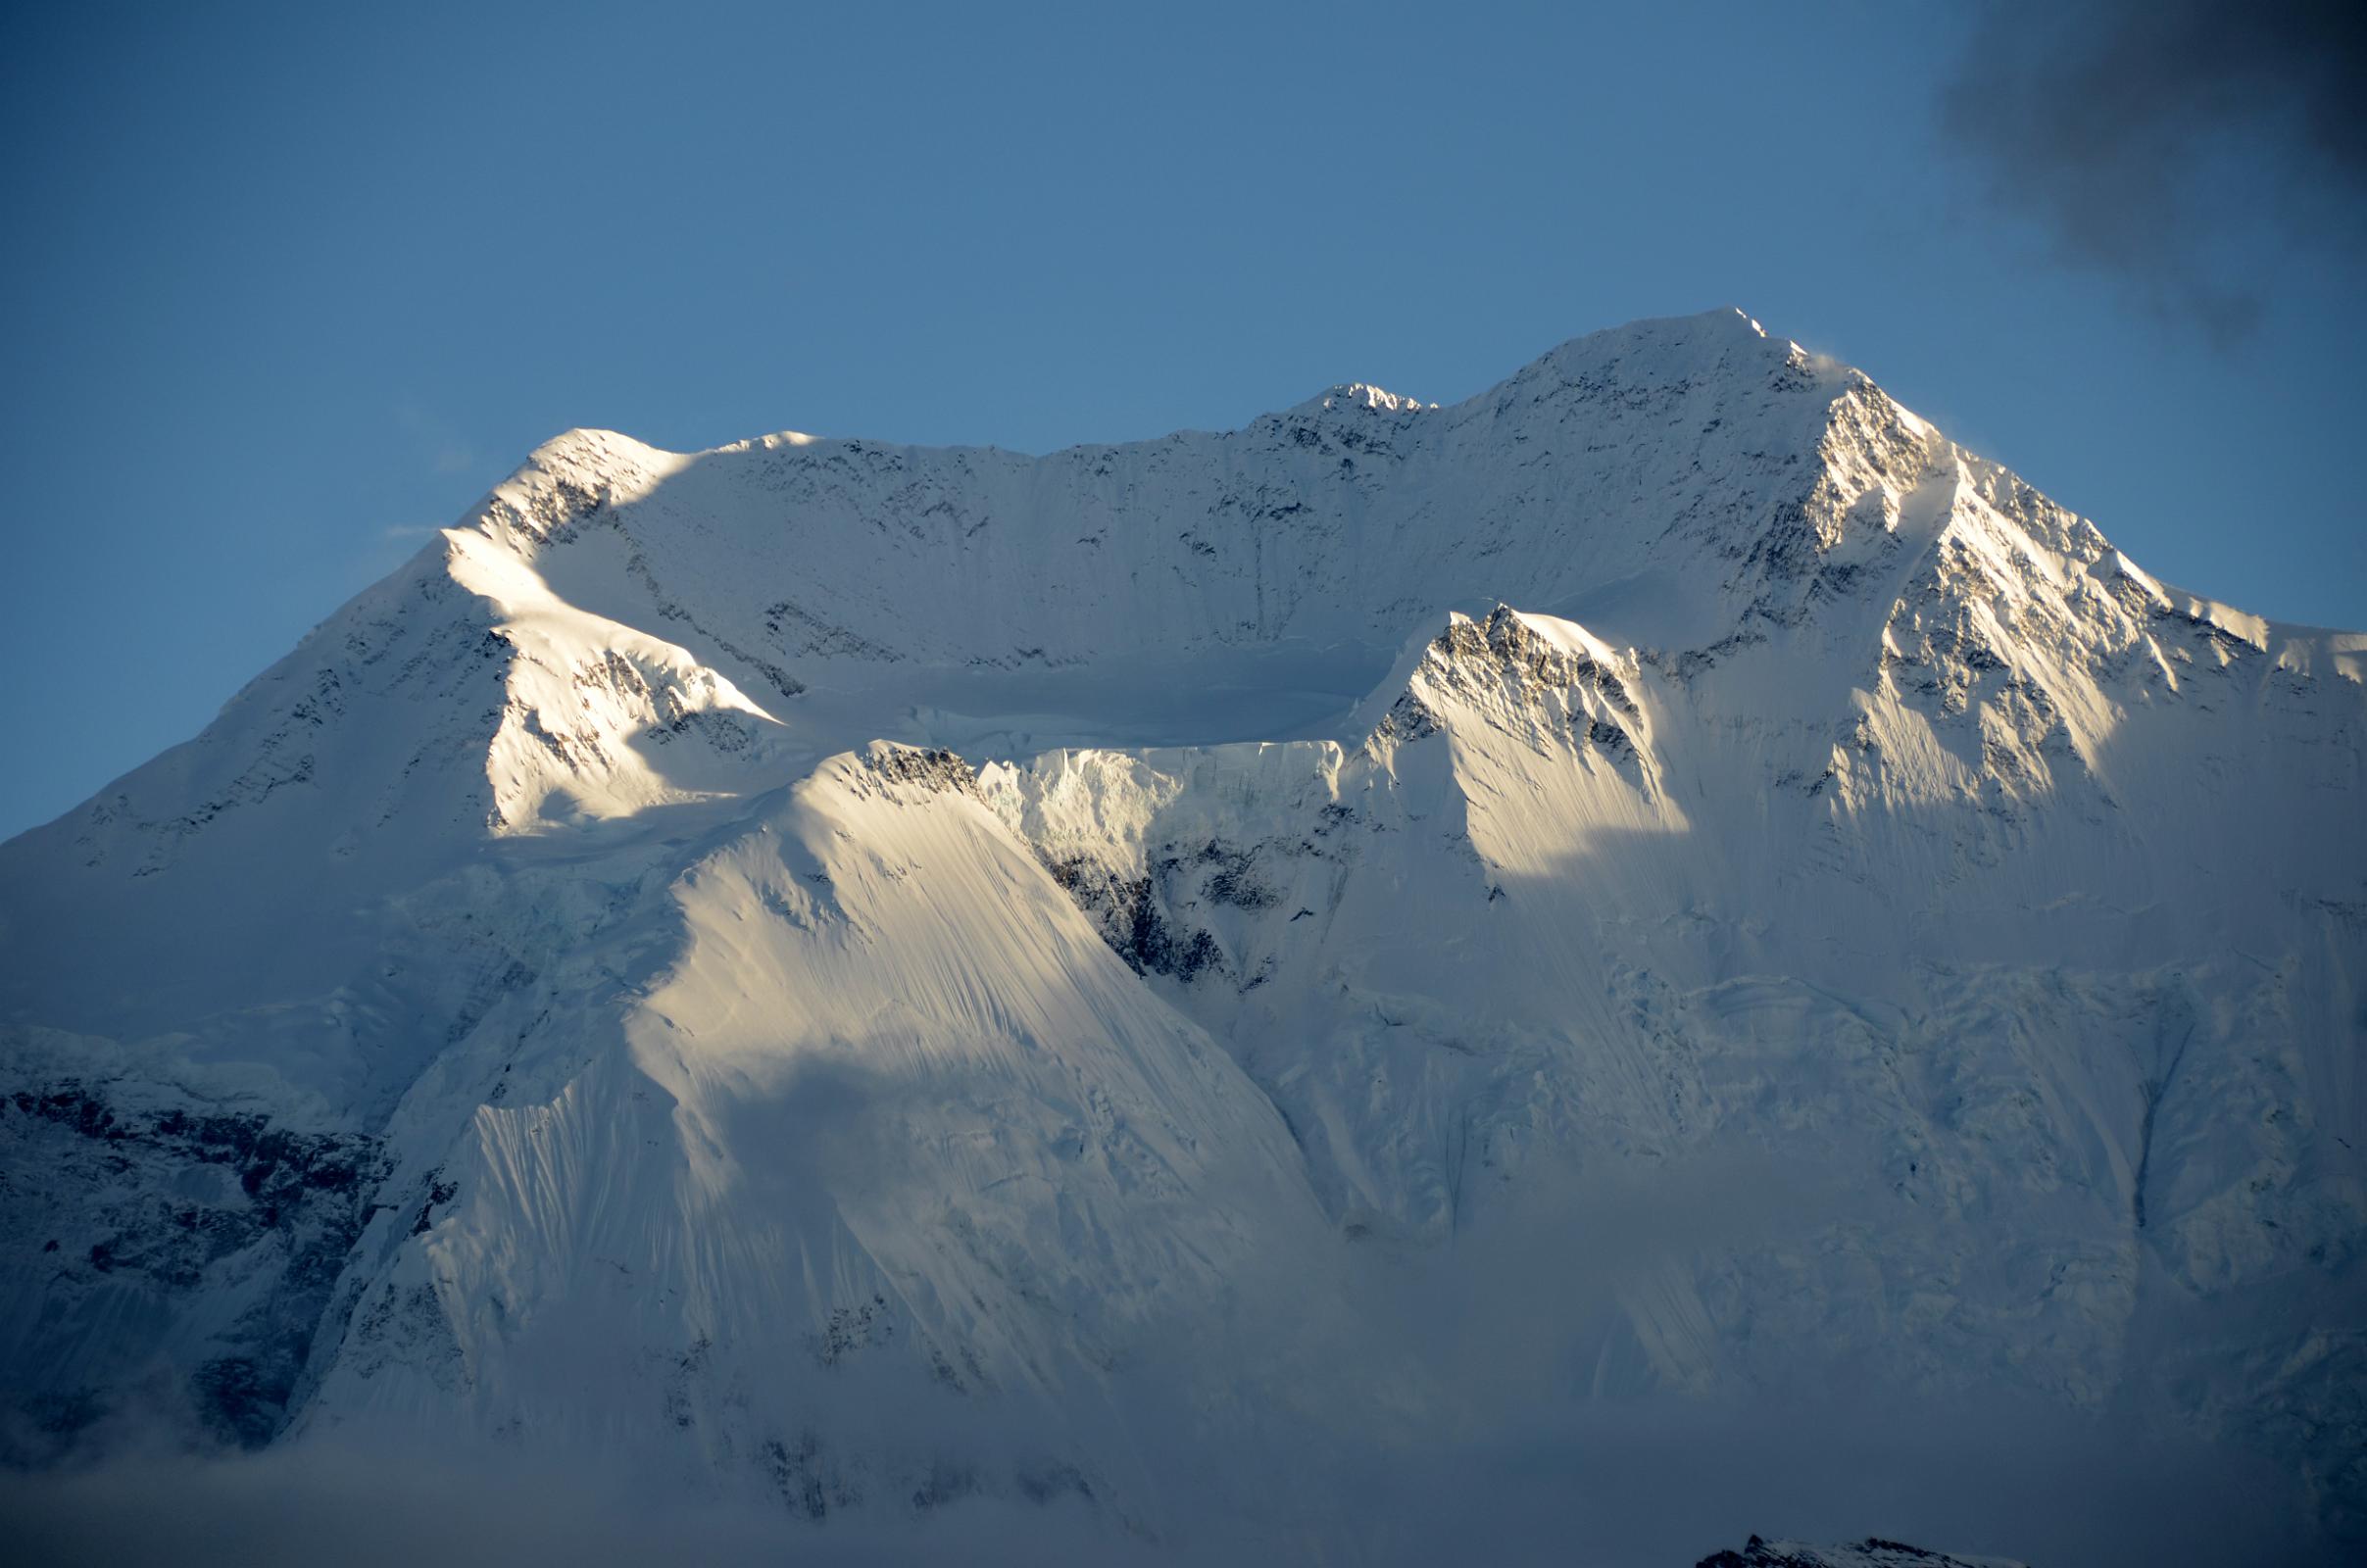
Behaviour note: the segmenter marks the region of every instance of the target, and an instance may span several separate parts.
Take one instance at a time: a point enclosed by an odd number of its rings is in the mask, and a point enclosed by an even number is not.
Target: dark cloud
[[[2067,261],[2116,276],[2152,307],[2194,317],[2223,341],[2242,335],[2257,318],[2284,259],[2301,248],[2351,269],[2367,261],[2367,5],[2342,0],[1985,0],[1941,102],[1941,126],[1951,146],[1983,166],[1997,202],[2038,221]]]

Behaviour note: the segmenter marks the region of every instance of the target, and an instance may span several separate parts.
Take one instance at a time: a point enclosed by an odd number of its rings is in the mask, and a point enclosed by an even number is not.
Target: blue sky
[[[1858,365],[1912,407],[2085,514],[2158,576],[2290,620],[2367,625],[2357,383],[2367,332],[2346,185],[2315,185],[2274,129],[2194,149],[2194,185],[2177,222],[2122,223],[2103,244],[2064,220],[2144,184],[2112,166],[2084,185],[1968,133],[1962,107],[2026,102],[2032,69],[1959,7],[1822,6],[1325,6],[14,7],[0,24],[0,193],[7,205],[0,645],[19,686],[0,834],[48,818],[204,723],[229,694],[561,428],[601,424],[680,449],[779,429],[1033,449],[1234,424],[1350,377],[1443,402],[1473,394],[1563,338],[1632,318],[1740,304],[1778,332]],[[2281,103],[2274,59],[2251,89]]]

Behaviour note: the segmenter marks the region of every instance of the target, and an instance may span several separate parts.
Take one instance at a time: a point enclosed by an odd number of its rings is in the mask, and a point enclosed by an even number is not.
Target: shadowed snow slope
[[[1,851],[0,1346],[20,1464],[83,1452],[133,1413],[252,1446],[341,1431],[579,1458],[804,1518],[922,1516],[971,1497],[1083,1517],[1113,1540],[1189,1544],[1214,1509],[1313,1553],[1394,1539],[1359,1482],[1574,1413],[1668,1399],[1712,1412],[1862,1387],[1895,1406],[2010,1396],[2100,1435],[2166,1430],[2278,1466],[2305,1497],[2278,1526],[2337,1539],[2366,1532],[2367,948],[2367,636],[2274,624],[2152,580],[2093,528],[1836,367],[1726,311],[1583,337],[1453,408],[1344,386],[1237,431],[1029,456],[780,436],[682,457],[600,431],[561,436],[406,567],[337,612],[201,734]],[[1802,1531],[1916,1522],[1801,1516]]]

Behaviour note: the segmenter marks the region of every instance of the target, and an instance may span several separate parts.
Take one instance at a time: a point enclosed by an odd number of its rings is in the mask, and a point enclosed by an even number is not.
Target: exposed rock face
[[[1696,1568],[2029,1568],[2024,1564],[1995,1557],[1960,1557],[1876,1538],[1839,1546],[1810,1546],[1789,1542],[1766,1542],[1753,1535],[1741,1552],[1722,1550],[1701,1559]]]
[[[308,1364],[323,1315],[386,1173],[377,1140],[367,1135],[291,1133],[263,1116],[178,1106],[117,1110],[99,1090],[69,1079],[0,1101],[0,1140],[7,1179],[0,1245],[43,1277],[41,1315],[18,1327],[21,1348],[10,1375],[20,1409],[32,1418],[7,1432],[12,1463],[51,1458],[105,1410],[107,1393],[153,1377],[155,1341],[120,1332],[123,1321],[175,1322],[187,1340],[185,1390],[156,1391],[221,1440],[253,1447],[279,1432]]]

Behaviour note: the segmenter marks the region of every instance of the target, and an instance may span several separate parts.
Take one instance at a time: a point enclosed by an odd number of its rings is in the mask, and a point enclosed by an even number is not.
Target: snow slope
[[[1187,1542],[1210,1498],[1278,1532],[1344,1529],[1290,1465],[1486,1434],[1549,1409],[1874,1386],[1932,1400],[2006,1390],[2072,1418],[2160,1424],[2269,1457],[2307,1486],[2325,1530],[2367,1531],[2363,958],[2367,958],[2367,635],[2278,625],[2154,581],[2079,519],[1839,368],[1724,312],[1579,338],[1454,408],[1345,386],[1237,431],[1027,456],[779,436],[683,457],[600,431],[561,436],[402,570],[336,612],[197,737],[1,851],[1,1348],[21,1463],[58,1456],[134,1406],[250,1445],[343,1428],[627,1459],[680,1490],[769,1496],[797,1517],[925,1512],[973,1494],[1081,1511],[1122,1537]],[[1461,1294],[1450,1336],[1434,1296],[1443,1266]]]

